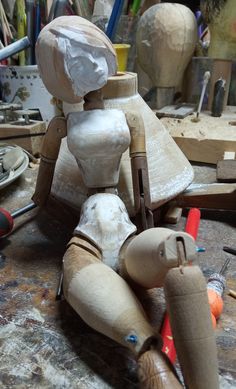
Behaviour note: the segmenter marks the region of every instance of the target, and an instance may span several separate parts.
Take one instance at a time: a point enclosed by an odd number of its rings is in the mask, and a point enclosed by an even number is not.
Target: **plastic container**
[[[117,44],[113,44],[117,54],[118,68],[118,72],[119,70],[121,72],[126,71],[128,59],[129,52],[130,46],[129,44]]]

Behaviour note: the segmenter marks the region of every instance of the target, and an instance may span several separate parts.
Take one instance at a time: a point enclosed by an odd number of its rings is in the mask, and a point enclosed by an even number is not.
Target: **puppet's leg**
[[[150,288],[164,286],[165,294],[175,346],[182,370],[186,386],[191,389],[218,389],[219,383],[216,342],[213,330],[205,280],[199,266],[186,266],[194,257],[195,246],[192,238],[187,233],[176,232],[162,228],[154,228],[145,231],[134,238],[130,243],[126,242],[122,251],[122,270],[127,279],[131,279],[143,287]]]
[[[196,247],[193,239],[188,233],[177,231],[177,232],[167,228],[160,228],[158,227],[145,230],[133,238],[131,242],[126,242],[121,252],[121,273],[125,278],[129,278],[141,286],[148,289],[156,287],[162,287],[164,284],[165,277],[169,269],[179,266],[178,249],[180,244],[186,253],[184,265],[195,259],[196,253]]]
[[[66,299],[85,322],[93,328],[133,351],[136,357],[139,361],[139,374],[142,388],[170,388],[177,389],[182,387],[173,369],[165,356],[161,351],[162,343],[159,336],[149,324],[141,305],[128,285],[116,272],[101,261],[102,257],[100,250],[87,238],[79,237],[73,237],[69,244],[63,260],[64,274],[64,281],[63,288]]]

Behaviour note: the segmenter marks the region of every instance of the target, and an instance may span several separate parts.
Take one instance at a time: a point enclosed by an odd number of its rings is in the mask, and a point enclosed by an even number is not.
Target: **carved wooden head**
[[[197,40],[197,25],[195,17],[191,10],[185,6],[179,4],[161,3],[151,7],[141,16],[137,32],[137,48],[138,60],[142,68],[149,76],[156,87],[173,87],[178,86],[181,81],[184,71],[194,51]]]
[[[116,61],[116,54],[110,41],[104,33],[93,24],[85,19],[78,16],[62,16],[54,20],[42,29],[36,45],[36,56],[40,74],[45,85],[49,92],[54,96],[66,102],[71,103],[79,102],[84,95],[91,91],[99,89],[106,84],[108,77],[116,73],[117,64]]]

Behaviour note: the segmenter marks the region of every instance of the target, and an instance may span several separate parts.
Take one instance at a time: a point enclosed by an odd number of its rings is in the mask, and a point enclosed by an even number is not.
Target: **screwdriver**
[[[223,310],[223,301],[222,296],[226,286],[226,279],[223,274],[224,274],[229,264],[230,260],[228,257],[224,263],[222,267],[219,272],[220,273],[213,273],[208,280],[207,284],[208,298],[209,303],[211,312],[214,316],[216,320],[219,318]]]
[[[30,203],[24,207],[18,209],[11,213],[10,213],[6,210],[4,208],[0,208],[0,237],[6,236],[7,235],[12,231],[14,224],[14,219],[33,209],[38,206],[34,203]]]

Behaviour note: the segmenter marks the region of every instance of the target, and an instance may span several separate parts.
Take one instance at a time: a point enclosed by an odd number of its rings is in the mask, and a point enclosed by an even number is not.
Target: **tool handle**
[[[187,220],[186,221],[185,232],[189,233],[195,240],[197,239],[198,229],[199,231],[200,218],[201,214],[199,209],[197,208],[191,208],[188,214]]]
[[[3,208],[0,208],[0,237],[2,237],[6,235],[12,231],[13,225],[14,224],[13,219],[10,213]]]
[[[14,225],[14,221],[13,219],[19,216],[20,216],[36,207],[37,205],[33,203],[31,203],[23,207],[18,209],[11,213],[10,213],[6,210],[4,208],[0,208],[0,237],[4,236],[8,234],[12,231]]]
[[[106,31],[106,34],[111,41],[113,41],[115,36],[116,31],[118,24],[122,11],[124,3],[124,0],[115,0],[110,18],[108,24]]]
[[[217,293],[214,289],[208,288],[207,287],[208,300],[210,308],[212,314],[215,318],[215,320],[219,318],[223,310],[223,300],[220,294]],[[214,318],[212,321],[214,325]]]

